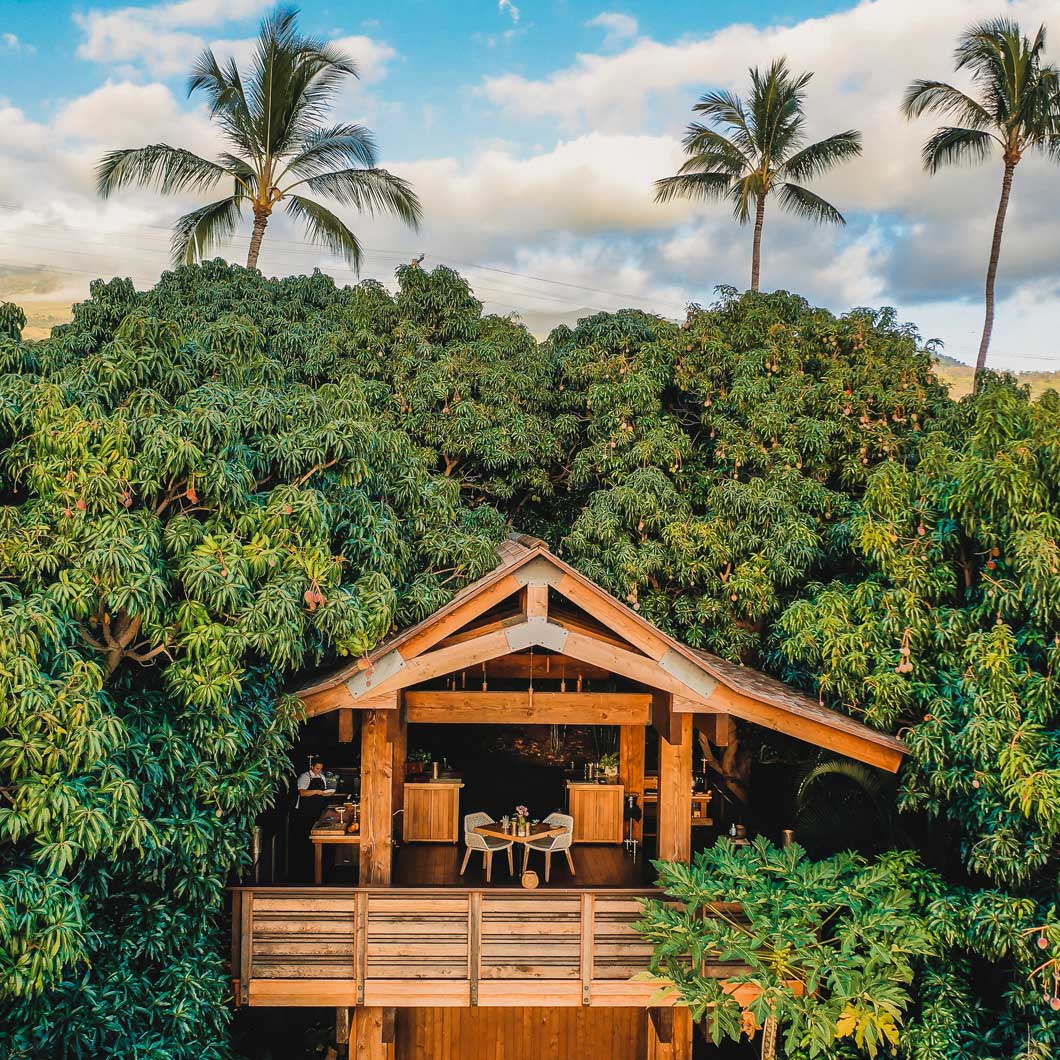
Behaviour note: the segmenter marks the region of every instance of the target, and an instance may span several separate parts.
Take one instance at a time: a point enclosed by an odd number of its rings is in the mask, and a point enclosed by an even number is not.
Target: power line
[[[458,260],[445,254],[428,251],[431,256],[462,268],[467,268],[496,273],[535,282],[601,294],[620,300],[624,299],[657,304],[683,312],[684,305],[679,306],[668,299],[641,294],[618,292],[496,267]],[[418,250],[406,249],[364,247],[367,252],[392,256],[404,262],[417,254]],[[295,240],[269,236],[269,245],[279,244],[316,249],[317,245],[308,240]],[[74,231],[93,233],[105,237],[102,231],[68,223],[65,228]],[[137,228],[171,232],[170,228],[161,225],[141,224]],[[46,227],[61,231],[53,222],[32,222],[25,227]],[[11,203],[0,203],[0,210],[14,212],[23,208]]]

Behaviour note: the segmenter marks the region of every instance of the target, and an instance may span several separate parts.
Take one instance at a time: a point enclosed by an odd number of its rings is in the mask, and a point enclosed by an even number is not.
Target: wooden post
[[[647,1015],[648,1060],[691,1060],[692,1054],[693,1026],[690,1009],[683,1006],[675,1006],[671,1008],[648,1008]]]
[[[347,1060],[349,1055],[350,1028],[351,1024],[350,1007],[336,1007],[336,1040],[337,1050],[340,1060]]]
[[[688,862],[691,856],[692,714],[674,714],[670,728],[675,740],[663,738],[659,740],[659,792],[658,857],[663,860]]]
[[[392,815],[395,721],[397,693],[394,693],[395,708],[366,710],[362,723],[361,766],[361,821],[360,866],[359,881],[361,885],[388,885],[391,877]]]
[[[388,1021],[385,1009],[377,1006],[369,1007],[360,1006],[352,1010],[354,1019],[350,1043],[350,1055],[358,1060],[392,1060],[394,1053],[393,1041],[388,1042],[386,1038],[388,1029],[392,1040],[394,1023],[392,1018]]]
[[[700,713],[695,715],[694,727],[713,745],[722,748],[727,747],[733,740],[735,733],[735,723],[732,715],[721,713]]]
[[[638,805],[643,812],[644,779],[645,767],[645,726],[622,726],[620,730],[620,779],[627,795],[631,794],[636,796]],[[643,814],[641,820],[633,822],[633,836],[639,842],[643,842]],[[624,834],[628,826],[624,825]]]
[[[407,733],[407,708],[404,702],[404,693],[398,693],[399,697],[397,710],[392,712],[394,716],[391,720],[390,731],[393,749],[392,803],[390,807],[393,815],[404,807],[404,791],[406,775],[407,749],[408,740]],[[395,839],[403,835],[404,817],[392,817],[392,821],[400,822],[395,826]]]
[[[352,743],[356,730],[357,716],[359,712],[351,708],[341,708],[337,711],[338,717],[338,739],[339,743]]]

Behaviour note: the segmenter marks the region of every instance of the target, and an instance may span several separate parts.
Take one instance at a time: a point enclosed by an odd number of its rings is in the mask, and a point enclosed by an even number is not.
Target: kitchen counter
[[[621,843],[623,839],[622,831],[624,800],[624,787],[620,782],[568,781],[567,786],[569,814],[574,818],[573,839],[575,843]]]
[[[459,805],[460,791],[464,785],[462,779],[455,777],[441,777],[436,780],[428,778],[422,781],[406,782],[404,788],[403,841],[408,842],[429,842],[456,843],[459,838]]]

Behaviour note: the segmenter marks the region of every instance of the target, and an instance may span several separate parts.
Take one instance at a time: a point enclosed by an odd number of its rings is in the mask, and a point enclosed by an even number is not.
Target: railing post
[[[474,891],[469,894],[468,917],[468,963],[469,997],[470,1005],[475,1008],[478,1004],[478,997],[481,960],[481,937],[482,891]]]
[[[580,972],[582,991],[582,1005],[588,1007],[591,1003],[591,986],[593,975],[593,958],[595,938],[595,895],[591,893],[583,893],[581,897],[580,944]]]
[[[240,957],[239,962],[240,998],[241,1004],[249,1004],[249,982],[252,970],[253,950],[253,915],[254,891],[243,892],[240,904]]]
[[[358,890],[357,897],[355,918],[354,963],[357,1005],[363,1005],[365,998],[365,983],[367,976],[367,945],[369,906],[369,893],[364,890]]]

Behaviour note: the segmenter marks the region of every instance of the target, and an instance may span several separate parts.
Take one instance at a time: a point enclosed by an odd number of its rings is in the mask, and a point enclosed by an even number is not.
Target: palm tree
[[[656,181],[656,202],[666,202],[678,198],[731,200],[736,220],[745,225],[754,213],[751,290],[759,291],[761,246],[766,200],[771,193],[779,194],[782,208],[818,223],[846,224],[837,209],[801,184],[862,153],[860,133],[851,129],[805,147],[803,102],[812,73],[792,75],[784,57],[773,62],[763,75],[757,68],[749,70],[753,89],[747,103],[728,91],[709,92],[692,109],[706,116],[708,123],[690,122],[683,141],[687,158],[676,175]]]
[[[1015,169],[1027,152],[1040,149],[1060,161],[1060,75],[1055,67],[1042,62],[1046,28],[1040,27],[1033,41],[1021,33],[1018,23],[1004,17],[974,25],[961,36],[956,50],[956,70],[969,70],[975,89],[974,97],[945,82],[919,80],[909,86],[902,106],[906,117],[913,120],[925,113],[943,114],[959,124],[937,129],[925,144],[922,153],[925,168],[931,175],[947,164],[970,164],[985,161],[996,143],[1000,148],[1003,164],[1001,193],[996,215],[985,286],[985,317],[975,374],[977,382],[985,368],[995,312],[995,283],[1006,216]]]
[[[176,223],[171,247],[175,264],[194,262],[234,231],[245,205],[251,207],[254,221],[246,267],[255,269],[265,230],[274,209],[282,203],[290,215],[304,223],[308,237],[343,257],[358,271],[362,254],[359,240],[339,217],[315,200],[296,193],[296,188],[313,192],[360,211],[393,213],[411,227],[419,226],[420,202],[407,182],[378,167],[373,135],[362,124],[320,124],[346,78],[357,76],[354,64],[324,42],[299,35],[295,9],[280,8],[262,21],[249,77],[243,78],[233,58],[222,65],[208,48],[195,62],[188,83],[188,96],[201,89],[211,102],[211,112],[231,150],[211,161],[184,149],[161,144],[106,153],[97,167],[98,191],[104,198],[126,185],[156,186],[163,193],[202,192],[230,180],[231,194],[183,215]]]

